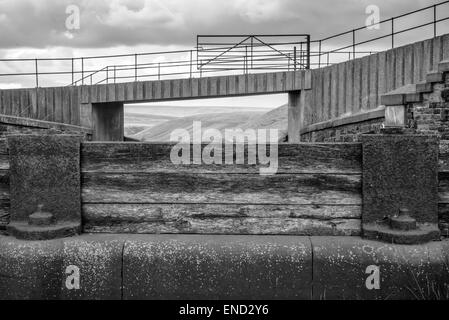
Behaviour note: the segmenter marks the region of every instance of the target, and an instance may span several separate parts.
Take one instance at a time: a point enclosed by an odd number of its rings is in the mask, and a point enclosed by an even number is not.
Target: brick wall
[[[444,100],[441,93],[445,90],[445,83],[437,83],[433,85],[433,93],[423,94],[423,102],[412,103],[408,105],[408,126],[417,130],[417,132],[439,135],[442,140],[449,140],[449,102]]]

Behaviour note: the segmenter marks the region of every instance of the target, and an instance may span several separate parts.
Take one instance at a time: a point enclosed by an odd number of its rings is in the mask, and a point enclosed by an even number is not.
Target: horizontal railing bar
[[[401,15],[386,19],[372,25],[377,25],[388,22],[392,23],[391,22],[392,19],[398,19],[415,13],[420,12],[431,9],[435,6],[440,6],[449,3],[449,0],[446,0],[446,1],[426,7],[409,12]],[[318,40],[314,40],[313,42],[317,42],[321,41],[321,42],[334,38],[339,37],[343,35],[350,34],[355,31],[359,31],[364,29],[368,26],[365,26],[357,28],[344,32]]]

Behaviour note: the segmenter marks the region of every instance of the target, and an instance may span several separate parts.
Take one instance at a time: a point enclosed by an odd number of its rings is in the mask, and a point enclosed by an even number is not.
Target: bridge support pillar
[[[10,162],[10,189],[11,207],[10,211],[11,221],[7,227],[8,233],[19,239],[30,240],[45,240],[65,237],[75,235],[81,232],[81,198],[80,175],[80,144],[83,137],[72,135],[12,135],[7,138]]]
[[[124,141],[124,103],[120,102],[109,102],[111,103],[92,104],[91,107],[93,135],[92,140],[95,141]]]
[[[310,105],[310,96],[311,90],[300,90],[296,91],[292,91],[288,92],[288,143],[301,143],[300,131],[304,124],[304,112]]]

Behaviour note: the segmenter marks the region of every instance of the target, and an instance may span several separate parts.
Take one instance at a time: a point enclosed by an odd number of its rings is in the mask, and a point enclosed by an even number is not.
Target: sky
[[[367,9],[377,6],[381,20],[413,10],[440,2],[432,0],[248,0],[52,0],[0,0],[0,58],[26,58],[71,57],[191,49],[195,46],[197,34],[265,34],[306,33],[317,39],[364,25],[372,11],[367,13]],[[19,72],[34,72],[34,61],[24,62],[0,62],[0,74]],[[0,88],[34,86],[34,76],[14,77],[0,77]],[[41,62],[40,72],[59,69],[69,70],[69,61]],[[49,77],[40,80],[43,86],[56,85],[71,79]],[[98,69],[108,61],[97,60],[85,68]],[[381,30],[371,31],[388,33],[390,28],[382,25]],[[442,6],[443,14],[449,14],[449,5]],[[329,42],[325,44],[331,47],[339,43]],[[410,34],[404,36],[404,42],[409,41]],[[163,56],[157,58],[163,61],[170,58]],[[119,59],[132,63],[132,59]],[[403,21],[404,26],[413,21]],[[268,105],[268,100],[258,99]],[[385,43],[377,44],[380,49]],[[72,20],[79,13],[79,19]],[[345,39],[334,40],[343,43]],[[74,68],[79,68],[79,62]]]

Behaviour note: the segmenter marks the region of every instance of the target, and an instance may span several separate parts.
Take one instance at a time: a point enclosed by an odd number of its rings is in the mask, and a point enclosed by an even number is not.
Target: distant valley
[[[177,129],[184,129],[192,133],[193,121],[200,121],[203,131],[209,128],[219,129],[224,134],[224,129],[231,129],[240,128],[244,130],[249,129],[276,129],[280,130],[279,137],[280,142],[284,140],[287,132],[287,125],[288,107],[285,105],[278,108],[270,110],[259,108],[237,108],[201,107],[188,111],[194,115],[177,117],[167,114],[170,110],[166,109],[158,110],[154,114],[131,112],[127,111],[125,115],[125,136],[147,142],[166,142],[170,141],[170,136],[173,131]],[[171,114],[188,114],[188,112],[174,112]]]

